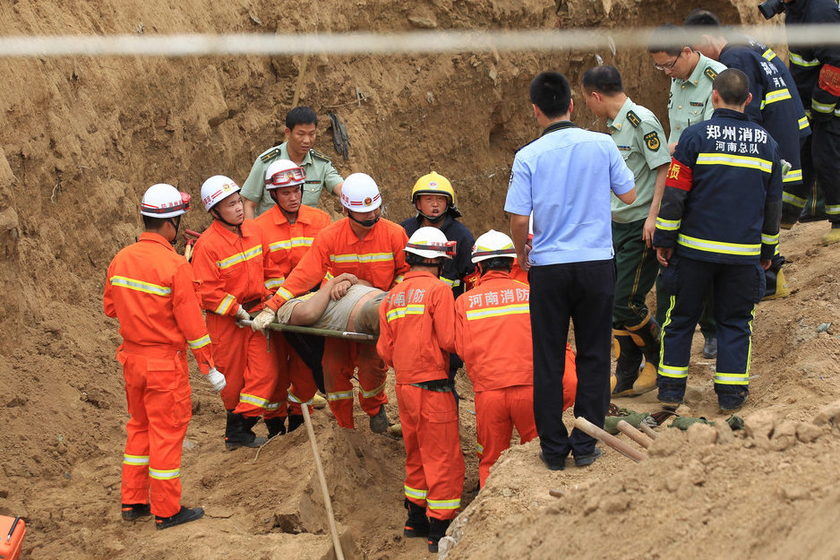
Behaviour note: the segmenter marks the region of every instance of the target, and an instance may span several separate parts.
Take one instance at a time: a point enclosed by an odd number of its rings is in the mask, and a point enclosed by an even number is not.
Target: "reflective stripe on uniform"
[[[692,237],[679,233],[677,243],[685,247],[697,250],[716,253],[743,256],[760,256],[760,244],[739,244],[708,240]]]
[[[229,268],[234,265],[254,258],[262,255],[262,246],[259,245],[240,253],[235,254],[223,260],[217,261],[217,267],[221,270]]]
[[[171,480],[180,477],[180,468],[165,470],[154,469],[150,467],[149,470],[149,474],[150,478],[158,480]]]
[[[145,466],[149,464],[149,456],[139,456],[124,454],[124,458],[123,463],[128,465],[139,466]]]
[[[387,323],[397,319],[405,318],[406,315],[424,315],[425,304],[410,304],[406,306],[395,308],[387,312],[386,315]]]
[[[311,247],[314,237],[296,237],[285,240],[277,241],[268,245],[270,252],[276,252],[282,250],[289,250],[293,248],[304,247]]]
[[[797,183],[801,182],[803,178],[802,173],[802,169],[791,169],[784,175],[783,179],[783,183]]]
[[[220,303],[218,307],[216,308],[215,313],[221,315],[225,315],[231,306],[234,301],[234,297],[228,293],[223,299]]]
[[[687,378],[688,374],[688,366],[671,366],[660,363],[657,370],[659,375],[666,377],[679,379],[683,378]]]
[[[813,67],[818,66],[821,64],[818,59],[806,60],[796,53],[792,52],[789,52],[789,59],[792,64],[803,67]]]
[[[379,386],[371,391],[367,391],[360,386],[360,391],[362,395],[366,398],[371,398],[383,391],[385,385],[385,381]]]
[[[826,204],[825,207],[825,211],[827,215],[832,216],[836,215],[840,215],[840,205],[830,205]]]
[[[766,59],[768,61],[772,61],[777,56],[775,52],[771,49],[767,48],[769,49],[765,50],[762,54],[762,57]]]
[[[800,118],[798,122],[800,131],[801,130],[803,130],[809,127],[809,124],[807,116],[802,116],[804,117]]]
[[[109,279],[111,286],[127,288],[133,290],[160,296],[167,296],[171,294],[172,289],[170,288],[121,276],[114,276]]]
[[[773,163],[765,159],[755,157],[716,153],[701,153],[697,155],[696,165],[720,165],[759,170],[768,173],[772,172]]]
[[[394,284],[398,284],[404,281],[404,276],[402,275],[398,275],[394,280]]]
[[[362,263],[385,262],[394,260],[394,255],[391,251],[386,253],[379,253],[357,254],[356,253],[337,255],[330,255],[330,261],[336,263]]]
[[[792,194],[787,192],[783,192],[782,197],[782,202],[790,204],[801,209],[805,207],[807,200],[803,198],[798,197]]]
[[[294,297],[291,292],[282,287],[279,287],[276,292],[276,295],[280,295],[279,296],[286,301],[287,301],[294,298],[292,297]]]
[[[790,91],[786,88],[781,88],[783,89],[774,90],[767,93],[764,98],[761,102],[760,109],[764,109],[766,105],[777,102],[790,99],[792,98]]]
[[[278,278],[273,278],[267,279],[264,283],[265,287],[270,290],[276,288],[280,287],[285,281],[285,277]]]
[[[476,450],[477,454],[482,455],[483,455],[484,450],[484,446],[481,444],[477,442],[476,445]]]
[[[195,340],[187,340],[189,348],[195,350],[203,347],[211,343],[209,335],[207,335]]]
[[[452,280],[444,277],[440,277],[440,280],[447,284],[450,288],[454,288],[459,287],[461,283],[459,279]]]
[[[779,242],[779,234],[774,235],[770,235],[762,233],[761,239],[763,244],[769,245],[778,244]]]
[[[466,311],[466,317],[468,321],[508,315],[521,314],[529,314],[529,303],[524,303],[522,304],[515,304],[504,306],[480,309],[470,310]]]
[[[353,398],[353,393],[352,388],[350,391],[338,392],[327,392],[327,400],[330,401],[344,400]]]
[[[454,510],[459,508],[461,500],[460,498],[445,500],[434,500],[427,498],[427,505],[430,509],[447,510]]]
[[[295,394],[290,391],[289,390],[287,401],[293,403],[300,404],[304,404]],[[314,401],[314,395],[313,398],[306,402],[305,404],[310,405],[312,405]]]
[[[727,373],[715,372],[714,382],[717,384],[730,385],[749,385],[749,377],[748,373]]]
[[[251,394],[240,393],[239,402],[242,403],[250,404],[269,410],[271,405],[273,404],[275,409],[278,407],[277,403],[270,403],[268,400]]]
[[[657,218],[655,224],[655,228],[665,231],[676,231],[680,228],[681,224],[681,220],[670,220],[658,217]]]
[[[423,500],[425,500],[428,492],[428,490],[416,489],[410,487],[404,484],[404,490],[405,496],[409,498],[413,498]]]
[[[837,104],[826,104],[820,103],[813,99],[811,101],[811,108],[815,111],[825,114],[829,114],[834,112]]]

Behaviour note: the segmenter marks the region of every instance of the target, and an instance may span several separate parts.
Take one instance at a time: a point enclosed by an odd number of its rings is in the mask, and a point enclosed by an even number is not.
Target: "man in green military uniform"
[[[254,163],[247,179],[243,185],[240,193],[244,200],[245,219],[252,219],[266,211],[275,204],[265,188],[265,171],[272,162],[278,159],[291,160],[305,170],[306,177],[301,204],[316,207],[323,189],[339,197],[343,179],[326,155],[312,149],[317,133],[318,117],[310,107],[298,106],[288,112],[285,122],[285,142],[268,150],[259,156]]]
[[[659,324],[651,316],[644,299],[654,284],[659,269],[655,252],[651,246],[659,204],[664,191],[666,174],[671,158],[664,140],[665,136],[661,123],[651,111],[633,102],[624,92],[619,71],[614,66],[599,66],[587,70],[582,77],[582,89],[586,105],[596,116],[607,119],[607,127],[625,162],[634,175],[637,196],[635,202],[629,205],[620,202],[616,197],[611,198],[612,232],[617,274],[613,318],[613,331],[618,350],[617,361],[612,392],[614,396],[635,396],[656,388],[656,373],[659,361]],[[641,376],[639,370],[643,354],[646,362]]]
[[[668,139],[669,152],[673,153],[683,131],[689,126],[710,119],[714,110],[711,102],[712,86],[717,74],[726,69],[725,65],[706,57],[692,48],[687,34],[680,28],[671,24],[658,27],[652,34],[648,49],[653,58],[655,68],[664,72],[671,80],[668,110],[670,133]],[[717,354],[716,328],[711,307],[707,305],[700,320],[700,327],[705,339],[703,356],[708,359],[714,358]],[[667,296],[661,286],[661,282],[657,282],[657,320],[661,325],[664,321],[667,308]],[[707,304],[713,301],[711,294],[706,299]],[[672,40],[675,35],[681,38],[676,41]]]

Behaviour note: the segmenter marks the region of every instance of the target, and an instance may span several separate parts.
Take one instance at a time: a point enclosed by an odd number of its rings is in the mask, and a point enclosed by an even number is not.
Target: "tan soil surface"
[[[536,72],[553,67],[575,82],[598,57],[621,68],[629,95],[665,118],[667,79],[653,70],[647,53],[619,48],[616,52],[453,54],[427,56],[108,58],[77,57],[0,59],[0,280],[0,454],[0,514],[25,516],[28,526],[24,557],[35,559],[331,558],[331,544],[308,440],[303,429],[270,443],[262,450],[223,451],[223,406],[201,378],[194,373],[194,417],[187,436],[183,465],[184,504],[205,506],[205,520],[158,533],[151,522],[125,524],[118,515],[119,484],[126,415],[120,367],[111,357],[119,341],[116,322],[103,316],[101,300],[107,263],[139,234],[138,200],[148,185],[165,180],[197,196],[202,181],[219,172],[243,182],[256,155],[280,141],[283,118],[296,93],[322,117],[318,149],[332,156],[341,172],[368,171],[382,187],[389,217],[398,221],[412,214],[407,195],[416,177],[433,169],[453,179],[466,225],[477,235],[490,228],[507,229],[502,208],[513,151],[538,133],[527,103],[527,84]],[[840,497],[836,488],[840,445],[839,429],[811,424],[820,411],[838,398],[838,326],[818,334],[820,323],[838,323],[838,249],[818,246],[825,223],[799,226],[781,237],[792,297],[759,305],[755,323],[752,394],[744,415],[753,416],[751,436],[697,429],[687,435],[664,428],[648,460],[636,465],[611,450],[592,468],[549,473],[538,462],[535,442],[508,452],[460,519],[451,558],[531,557],[654,558],[837,558]],[[592,26],[629,27],[680,21],[694,4],[627,0],[443,0],[397,3],[380,0],[318,2],[113,0],[69,2],[30,0],[0,4],[1,34],[259,32],[444,29],[519,29]],[[402,539],[402,441],[371,434],[361,413],[356,431],[339,430],[326,410],[313,415],[330,491],[348,558],[426,558],[425,543]],[[709,364],[697,351],[684,414],[717,419]],[[465,505],[477,483],[471,389],[462,371],[462,446],[468,462]],[[709,1],[726,22],[759,20],[752,1]],[[336,155],[330,141],[328,110],[346,122],[352,145],[346,162]],[[197,207],[185,218],[184,227],[201,230],[210,222]],[[658,408],[652,394],[618,404],[646,411]],[[580,103],[574,119],[582,126],[602,128]],[[337,216],[335,200],[325,200],[325,208]],[[552,487],[565,492],[560,499],[547,495]],[[398,416],[391,387],[390,417]],[[367,99],[355,104],[357,87]]]

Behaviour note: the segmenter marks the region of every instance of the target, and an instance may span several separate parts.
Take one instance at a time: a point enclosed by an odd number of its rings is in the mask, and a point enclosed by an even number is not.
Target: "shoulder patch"
[[[659,149],[661,145],[657,132],[654,131],[649,133],[644,136],[645,143],[647,148],[652,151],[655,151]]]
[[[313,156],[325,161],[330,162],[332,161],[329,157],[322,153],[313,149],[310,149],[310,154]]]
[[[641,124],[641,120],[635,112],[631,111],[629,111],[626,117],[628,121],[635,128],[636,128]]]
[[[270,151],[262,155],[260,158],[263,163],[268,163],[274,159],[280,156],[281,150],[278,146]]]
[[[710,67],[706,69],[704,73],[710,80],[714,81],[718,75],[716,71]]]

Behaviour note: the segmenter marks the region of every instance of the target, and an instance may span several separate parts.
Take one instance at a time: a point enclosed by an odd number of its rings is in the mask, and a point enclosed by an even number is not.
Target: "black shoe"
[[[165,517],[155,516],[155,520],[157,529],[161,530],[200,519],[205,513],[201,507],[191,508],[187,508],[182,505],[180,511],[176,514],[170,517]]]
[[[720,411],[724,413],[731,413],[740,410],[743,406],[749,394],[745,391],[734,394],[719,394],[718,397]]]
[[[268,430],[268,438],[270,439],[278,435],[283,435],[287,433],[285,423],[286,417],[276,417],[274,418],[264,419],[264,422]]]
[[[287,432],[290,433],[299,427],[304,424],[304,418],[302,414],[290,414],[288,417],[288,425]]]
[[[582,455],[574,455],[574,462],[576,467],[582,467],[589,466],[602,456],[601,450],[596,446],[593,452],[588,454]]]
[[[556,471],[560,471],[564,470],[565,466],[565,458],[558,462],[551,461],[547,460],[543,453],[542,449],[539,453],[539,458],[545,465],[549,470]]]
[[[718,350],[718,345],[716,337],[705,338],[705,341],[702,353],[703,357],[707,359],[712,359],[716,358]]]
[[[376,415],[370,417],[370,428],[373,433],[383,433],[387,431],[388,425],[388,418],[385,410],[384,405],[382,405]]]
[[[429,518],[430,527],[427,541],[428,545],[428,552],[437,553],[439,540],[444,536],[452,520],[442,520],[435,518]]]
[[[150,504],[122,504],[122,519],[126,521],[134,521],[151,516]]]
[[[410,501],[406,498],[403,506],[408,510],[408,516],[404,528],[404,536],[408,538],[427,537],[429,534],[430,525],[429,520],[426,516],[426,508],[418,505]]]
[[[227,419],[227,425],[225,435],[225,446],[230,450],[246,447],[254,448],[263,445],[268,439],[264,437],[257,437],[251,429],[259,420],[259,417],[245,417],[241,414],[228,412]]]

